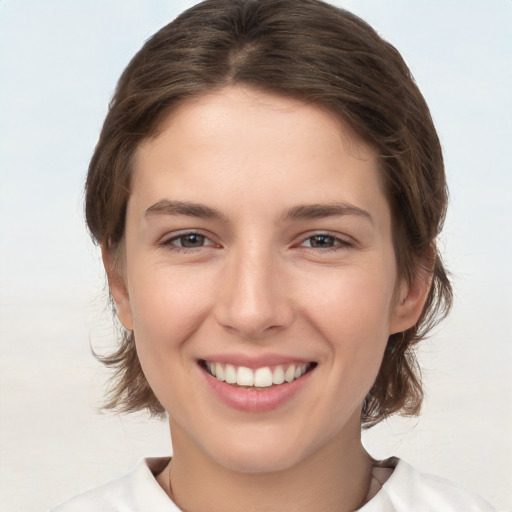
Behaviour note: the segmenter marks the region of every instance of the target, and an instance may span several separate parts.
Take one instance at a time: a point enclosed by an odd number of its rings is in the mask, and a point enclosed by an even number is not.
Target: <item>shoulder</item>
[[[51,510],[50,512],[95,512],[99,511],[106,512],[141,512],[149,510],[153,512],[170,512],[179,511],[156,481],[154,474],[159,472],[169,460],[168,458],[149,458],[142,460],[129,472],[103,485],[80,494]]]
[[[465,489],[452,481],[432,475],[419,472],[403,460],[395,460],[396,466],[392,474],[372,500],[360,509],[360,512],[409,512],[413,510],[417,512],[492,512],[496,510],[478,495]]]

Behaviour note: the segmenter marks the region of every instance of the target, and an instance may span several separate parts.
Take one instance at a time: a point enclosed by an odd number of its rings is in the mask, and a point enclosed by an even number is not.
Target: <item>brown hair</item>
[[[123,239],[126,206],[130,191],[133,155],[141,141],[154,135],[160,123],[172,108],[187,98],[234,84],[242,84],[268,92],[301,99],[328,109],[349,124],[361,138],[374,148],[379,158],[385,190],[393,212],[395,247],[399,275],[411,282],[415,274],[426,269],[432,273],[432,285],[421,317],[416,325],[404,332],[390,336],[378,376],[364,402],[362,423],[370,427],[393,413],[416,414],[421,406],[422,390],[413,347],[449,309],[452,300],[451,287],[435,245],[444,220],[447,196],[441,148],[428,108],[407,67],[397,50],[378,35],[369,25],[351,13],[317,0],[206,0],[185,12],[150,38],[127,66],[119,81],[90,164],[86,187],[86,219],[93,238],[115,253]],[[146,381],[137,357],[133,332],[124,332],[118,351],[100,359],[115,370],[107,408],[128,412],[146,409],[152,414],[160,415],[165,411]]]

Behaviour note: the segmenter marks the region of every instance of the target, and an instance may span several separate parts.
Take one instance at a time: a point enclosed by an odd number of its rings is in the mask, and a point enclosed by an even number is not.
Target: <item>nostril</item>
[[[254,249],[250,246],[248,250],[243,250],[245,246],[240,242],[240,249],[237,253],[237,261],[233,261],[228,273],[224,277],[215,306],[215,316],[218,323],[233,333],[248,339],[254,339],[289,325],[292,317],[293,313],[280,279],[274,255],[269,253],[267,248],[263,254],[260,248]]]
[[[248,339],[257,339],[263,336],[267,336],[287,327],[292,323],[293,317],[293,312],[284,304],[280,305],[276,304],[268,308],[262,307],[251,307],[251,304],[238,304],[219,306],[215,316],[218,323],[232,334]]]

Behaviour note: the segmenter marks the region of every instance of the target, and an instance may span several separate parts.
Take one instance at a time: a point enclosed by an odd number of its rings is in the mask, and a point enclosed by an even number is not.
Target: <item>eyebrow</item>
[[[328,217],[355,216],[365,219],[373,224],[373,219],[369,212],[354,205],[346,203],[330,203],[328,204],[323,204],[301,205],[293,207],[288,210],[281,216],[281,220],[300,220],[319,219]]]
[[[368,211],[347,203],[330,203],[326,204],[299,205],[286,210],[280,217],[280,221],[319,219],[329,217],[337,217],[350,215],[360,217],[367,220],[373,225],[373,219]],[[149,218],[158,215],[169,215],[171,216],[182,215],[199,218],[205,218],[224,221],[223,222],[228,224],[229,220],[221,211],[199,203],[163,199],[146,209],[144,217]]]
[[[227,223],[228,221],[227,217],[219,211],[215,209],[202,204],[180,201],[170,200],[164,199],[166,200],[161,200],[146,209],[145,214],[146,219],[157,215],[168,215],[172,216],[177,215],[182,215],[200,218],[218,219]]]

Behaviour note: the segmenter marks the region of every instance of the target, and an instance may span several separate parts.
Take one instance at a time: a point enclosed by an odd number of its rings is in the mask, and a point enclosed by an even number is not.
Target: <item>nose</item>
[[[279,258],[268,249],[247,248],[234,253],[228,258],[215,309],[217,322],[226,329],[245,339],[252,340],[263,338],[272,332],[281,330],[290,325],[293,320],[293,309],[291,300],[287,295],[286,279]]]

